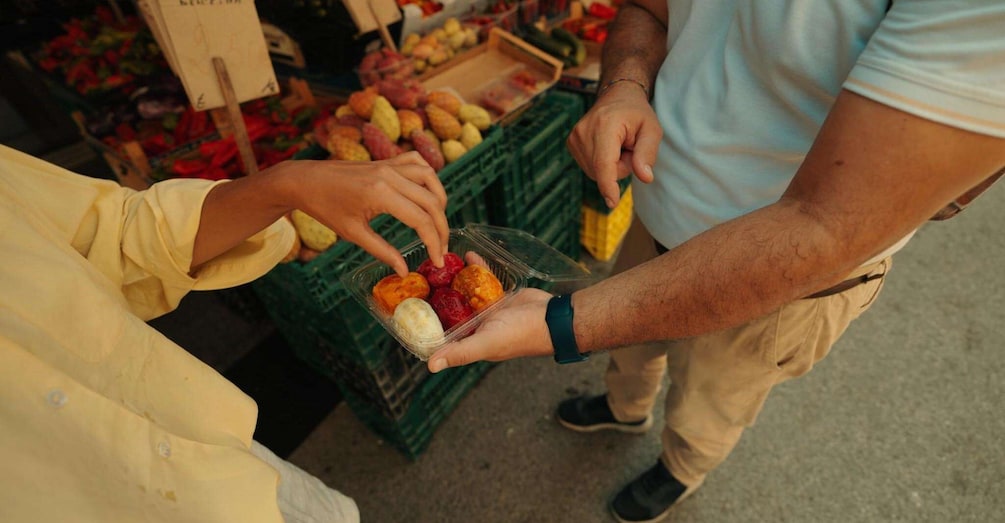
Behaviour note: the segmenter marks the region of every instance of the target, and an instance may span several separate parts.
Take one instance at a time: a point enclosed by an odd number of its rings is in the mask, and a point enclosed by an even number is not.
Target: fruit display
[[[483,13],[467,17],[464,21],[465,25],[470,25],[478,28],[479,35],[481,39],[485,39],[492,28],[497,27],[509,32],[513,32],[517,26],[517,3],[512,0],[492,0],[492,2]]]
[[[561,27],[565,30],[575,35],[577,38],[602,44],[607,40],[608,24],[611,19],[590,14],[592,16],[569,19],[562,22]],[[596,12],[600,12],[606,16],[614,17],[607,10],[612,9],[595,2],[591,7],[591,11]]]
[[[544,89],[548,83],[548,79],[535,72],[527,69],[523,69],[503,78],[499,78],[491,83],[482,90],[479,99],[480,105],[488,109],[496,115],[505,115]]]
[[[392,316],[393,325],[400,336],[409,343],[411,347],[420,351],[427,358],[431,353],[431,348],[441,342],[444,337],[444,329],[439,318],[429,302],[422,299],[410,297],[402,301],[396,308]]]
[[[297,232],[299,241],[308,248],[319,252],[327,249],[337,241],[337,237],[336,233],[311,216],[299,210],[294,210],[291,214],[291,220]]]
[[[449,17],[440,28],[436,28],[424,35],[413,33],[406,36],[401,47],[401,54],[412,59],[415,74],[421,74],[429,69],[445,63],[459,53],[478,44],[479,40],[478,30],[474,27],[462,25],[457,17]]]
[[[404,277],[392,274],[378,281],[372,290],[373,299],[385,313],[392,314],[400,303],[408,298],[418,298],[424,300],[429,296],[430,287],[424,276],[416,272],[410,272]]]
[[[464,322],[503,297],[505,293],[500,281],[490,270],[479,264],[467,264],[455,253],[450,252],[444,256],[444,267],[436,268],[428,258],[419,267],[416,272],[411,272],[403,278],[394,273],[382,278],[372,288],[371,295],[380,309],[397,320],[401,307],[411,299],[426,302],[437,321],[441,339],[444,332]],[[411,309],[408,315],[425,313]]]
[[[333,159],[353,161],[383,160],[414,149],[437,171],[457,160],[482,141],[482,132],[488,129],[491,123],[491,115],[486,109],[478,105],[466,103],[453,93],[445,91],[427,92],[416,80],[383,79],[373,85],[350,94],[346,103],[336,108],[334,113],[319,119],[313,128],[313,139],[327,150]]]
[[[383,79],[406,79],[412,77],[415,71],[413,61],[402,54],[386,48],[382,48],[365,55],[361,61],[358,70],[358,75],[362,86],[370,86]]]
[[[476,312],[483,310],[503,296],[504,292],[501,284],[492,272],[483,266],[473,264],[467,266],[458,273],[451,284],[451,288],[464,296]]]
[[[402,8],[408,5],[416,5],[420,10],[424,18],[444,10],[443,9],[443,4],[434,0],[397,0],[397,5]]]

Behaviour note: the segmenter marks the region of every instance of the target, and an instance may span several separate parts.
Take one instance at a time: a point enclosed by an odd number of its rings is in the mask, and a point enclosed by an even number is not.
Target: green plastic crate
[[[356,416],[372,431],[412,460],[416,459],[426,450],[436,430],[439,426],[467,394],[484,376],[494,365],[489,362],[478,362],[463,367],[451,368],[429,376],[414,392],[409,405],[404,414],[396,419],[385,416],[369,402],[357,396],[351,391],[344,391],[344,399]]]
[[[415,392],[430,375],[426,363],[406,351],[393,338],[389,337],[381,347],[382,361],[371,368],[361,366],[343,351],[323,342],[311,356],[312,361],[320,366],[319,371],[333,380],[345,396],[351,394],[386,419],[393,420],[400,419],[407,413]]]
[[[554,90],[549,92],[538,102],[505,129],[507,143],[514,156],[518,174],[529,180],[539,171],[548,167],[556,161],[569,162],[572,158],[566,146],[566,140],[575,125],[583,115],[583,104],[581,98],[573,94]]]
[[[577,165],[576,168],[580,173],[582,180],[581,187],[582,185],[583,204],[601,213],[608,214],[614,210],[608,208],[599,190],[595,181],[587,177]],[[622,197],[631,184],[632,177],[630,176],[619,180],[618,184],[620,189],[620,193]]]
[[[522,228],[526,226],[526,209],[532,207],[574,161],[566,146],[566,140],[573,127],[582,115],[582,102],[576,95],[555,91],[549,93],[505,129],[507,144],[512,152],[513,164],[511,169],[505,172],[489,187],[490,215],[491,223],[509,227]]]

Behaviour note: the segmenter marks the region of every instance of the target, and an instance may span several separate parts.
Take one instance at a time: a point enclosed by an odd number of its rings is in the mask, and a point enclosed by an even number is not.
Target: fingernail
[[[616,206],[615,205],[612,199],[608,197],[605,197],[605,201],[607,206],[610,208],[614,208]]]
[[[438,359],[433,361],[429,365],[429,370],[433,373],[437,373],[441,371],[446,368],[447,364],[444,359]]]
[[[653,174],[652,166],[648,165],[646,165],[644,166],[644,170],[648,175],[652,176]]]

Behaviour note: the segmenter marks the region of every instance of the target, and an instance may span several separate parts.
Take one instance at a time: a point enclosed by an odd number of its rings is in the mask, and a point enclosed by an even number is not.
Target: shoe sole
[[[586,426],[577,425],[570,423],[559,417],[557,417],[559,423],[563,426],[571,430],[584,433],[595,432],[603,430],[612,430],[627,433],[641,434],[646,432],[652,427],[653,423],[652,416],[648,416],[643,424],[635,425],[629,425],[617,423],[602,423]]]
[[[619,523],[657,523],[667,517],[674,508],[679,505],[689,497],[702,485],[703,480],[692,486],[687,488],[687,490],[665,510],[662,513],[651,519],[645,520],[626,520],[621,518],[615,511],[612,503],[608,504],[609,511],[615,520]]]

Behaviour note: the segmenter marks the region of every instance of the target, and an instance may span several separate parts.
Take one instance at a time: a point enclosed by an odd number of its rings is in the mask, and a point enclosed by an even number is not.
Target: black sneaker
[[[645,419],[632,422],[621,422],[615,419],[608,404],[606,395],[591,397],[583,396],[563,401],[556,410],[559,423],[572,430],[583,432],[590,432],[608,429],[631,433],[644,433],[652,427],[652,416],[648,415]]]
[[[686,498],[697,489],[700,483],[689,488],[675,479],[663,464],[660,459],[655,465],[624,487],[611,502],[610,509],[616,520],[621,523],[651,523],[659,521],[665,517],[671,509]]]

